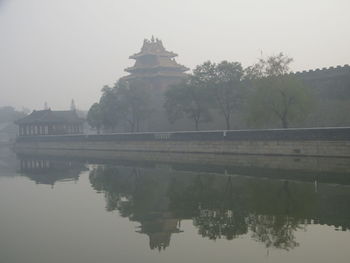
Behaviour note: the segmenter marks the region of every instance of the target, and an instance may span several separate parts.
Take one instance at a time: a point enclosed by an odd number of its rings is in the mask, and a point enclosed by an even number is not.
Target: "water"
[[[0,262],[8,263],[21,262],[75,262],[233,262],[350,262],[350,174],[334,173],[308,172],[275,170],[274,176],[268,176],[265,168],[251,168],[248,173],[243,169],[238,169],[241,173],[235,173],[226,166],[222,169],[201,165],[185,165],[151,162],[89,161],[85,159],[26,155],[16,162],[9,152],[5,162],[0,163]]]

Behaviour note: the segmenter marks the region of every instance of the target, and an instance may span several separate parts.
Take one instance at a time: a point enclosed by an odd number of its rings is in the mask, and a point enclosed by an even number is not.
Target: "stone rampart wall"
[[[339,157],[350,157],[350,128],[323,128],[321,129],[303,129],[269,130],[223,131],[156,133],[119,134],[99,135],[52,136],[21,137],[17,139],[16,148],[80,150],[123,151],[156,152],[187,153],[241,154],[262,155],[316,156]]]
[[[320,69],[320,68],[315,69],[306,71],[307,70],[290,73],[302,79],[306,80],[310,80],[319,79],[317,80],[324,79],[328,79],[336,77],[350,76],[350,66],[346,64],[347,65],[341,66],[339,65],[335,67],[324,68]]]
[[[225,171],[232,174],[254,174],[257,176],[263,173],[262,169],[266,170],[265,175],[277,174],[281,178],[288,170],[296,178],[303,178],[306,172],[322,173],[331,176],[335,174],[350,174],[350,162],[349,158],[305,157],[283,156],[249,155],[223,155],[203,153],[194,153],[146,152],[86,150],[37,149],[24,148],[16,152],[20,158],[64,160],[73,161],[71,160],[80,161],[86,163],[96,164],[103,163],[122,164],[132,166],[148,167],[172,165],[172,169],[192,169],[198,171],[213,171],[222,173]],[[246,171],[247,168],[252,169],[252,171]],[[284,169],[284,173],[279,172]]]

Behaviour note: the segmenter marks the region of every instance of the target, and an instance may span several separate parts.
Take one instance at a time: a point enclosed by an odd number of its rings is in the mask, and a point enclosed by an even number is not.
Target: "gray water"
[[[289,172],[288,179],[283,175],[270,178],[259,176],[261,169],[256,169],[254,173],[244,174],[214,171],[202,166],[175,166],[164,164],[147,164],[110,162],[95,164],[91,161],[33,157],[25,160],[17,160],[8,152],[6,162],[0,163],[0,263],[85,262],[273,262],[350,262],[350,180],[319,177],[314,174],[304,180],[294,180]]]

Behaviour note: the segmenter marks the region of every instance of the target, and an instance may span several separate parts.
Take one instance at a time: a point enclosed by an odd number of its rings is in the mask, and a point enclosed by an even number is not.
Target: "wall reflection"
[[[247,236],[269,247],[287,250],[293,249],[299,245],[295,235],[296,231],[307,228],[309,224],[325,224],[333,226],[337,230],[345,231],[350,229],[350,189],[348,177],[313,173],[306,176],[290,171],[275,170],[272,177],[264,170],[251,168],[248,174],[245,169],[243,175],[228,175],[231,170],[218,167],[214,168],[203,165],[171,165],[154,163],[145,165],[130,162],[126,164],[102,164],[90,166],[89,180],[94,190],[105,195],[106,211],[118,211],[122,216],[140,224],[136,232],[148,235],[150,249],[163,250],[170,246],[172,235],[182,233],[181,220],[191,220],[201,236],[211,240],[223,239],[232,240],[243,236]],[[85,160],[60,158],[24,154],[18,155],[20,173],[39,184],[54,185],[57,181],[78,180],[81,172],[87,169]],[[239,174],[238,170],[233,170],[235,174]]]

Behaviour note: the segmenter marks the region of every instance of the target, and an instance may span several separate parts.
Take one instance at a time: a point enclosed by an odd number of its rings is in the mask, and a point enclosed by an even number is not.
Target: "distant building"
[[[83,126],[84,120],[78,117],[77,113],[74,111],[53,111],[50,109],[45,110],[34,111],[29,115],[15,122],[19,127],[19,136],[28,136],[51,135],[79,134],[83,134]]]
[[[144,131],[166,131],[172,129],[172,124],[170,124],[164,110],[163,106],[165,101],[164,94],[169,88],[171,86],[181,83],[187,76],[186,72],[190,69],[178,63],[177,63],[175,59],[178,55],[176,53],[166,50],[161,40],[153,37],[149,40],[145,39],[141,48],[140,52],[132,55],[128,58],[135,60],[134,66],[124,69],[130,74],[121,78],[132,86],[140,87],[147,92],[150,101],[152,105],[152,114],[141,125],[140,129]]]
[[[136,60],[135,65],[124,70],[130,73],[130,74],[122,79],[129,81],[142,81],[155,90],[163,91],[170,85],[178,83],[186,77],[186,73],[184,73],[190,69],[182,65],[178,64],[175,60],[177,54],[166,50],[163,45],[162,41],[153,37],[149,40],[145,39],[142,46],[141,51],[128,58]]]

